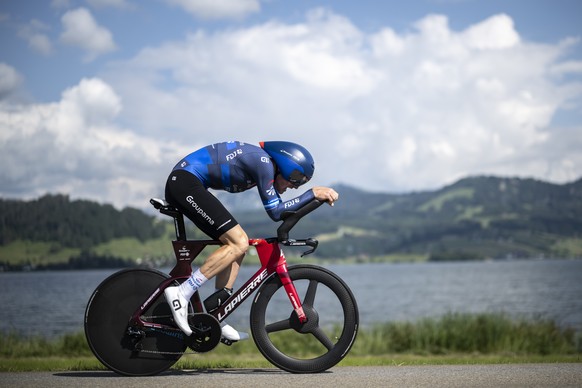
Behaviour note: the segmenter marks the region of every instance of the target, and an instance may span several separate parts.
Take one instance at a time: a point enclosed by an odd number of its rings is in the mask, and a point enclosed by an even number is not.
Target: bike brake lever
[[[309,238],[305,240],[300,240],[290,239],[283,241],[283,245],[290,246],[308,246],[313,248],[307,251],[306,251],[301,254],[301,258],[312,253],[317,249],[318,245],[318,240],[311,238]]]
[[[302,253],[301,256],[302,257],[303,257],[312,253],[317,249],[318,245],[318,240],[312,238],[308,238],[305,242],[308,247],[309,245],[312,249],[309,250]]]

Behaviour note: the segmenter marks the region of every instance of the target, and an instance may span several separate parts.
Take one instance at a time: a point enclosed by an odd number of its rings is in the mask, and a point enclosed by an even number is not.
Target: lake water
[[[457,263],[379,264],[325,265],[346,281],[357,299],[360,312],[360,321],[363,326],[389,321],[411,321],[425,317],[436,317],[451,312],[504,312],[515,316],[553,319],[562,326],[571,327],[582,333],[582,260],[545,260],[541,261],[504,261]],[[25,335],[41,335],[48,338],[83,330],[83,316],[88,299],[97,285],[115,270],[72,271],[0,273],[0,332],[19,332]],[[249,328],[248,317],[251,302],[247,300],[227,321],[241,331]],[[239,279],[251,277],[257,267],[242,267]],[[203,297],[212,293],[213,284],[203,286],[201,292]]]

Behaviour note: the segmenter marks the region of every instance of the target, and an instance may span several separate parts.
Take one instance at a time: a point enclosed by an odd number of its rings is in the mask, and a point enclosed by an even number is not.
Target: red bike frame
[[[241,287],[237,290],[216,310],[210,313],[220,321],[225,319],[255,291],[267,279],[275,273],[279,276],[288,297],[301,323],[307,322],[300,298],[288,272],[286,258],[276,238],[268,239],[249,239],[249,245],[256,248],[261,264],[261,268]],[[172,242],[177,262],[170,273],[171,277],[163,281],[133,315],[131,319],[131,324],[146,328],[180,330],[172,327],[142,320],[141,316],[152,304],[165,288],[171,285],[176,281],[184,281],[192,274],[192,262],[207,245],[221,245],[221,241],[211,240],[178,240]],[[191,300],[194,312],[198,313],[205,311],[198,292],[196,292]]]

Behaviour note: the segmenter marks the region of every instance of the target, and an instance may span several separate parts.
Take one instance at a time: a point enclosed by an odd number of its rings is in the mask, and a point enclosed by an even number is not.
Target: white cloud
[[[466,40],[466,44],[471,48],[484,49],[504,49],[513,47],[519,44],[520,40],[519,34],[515,31],[513,21],[507,14],[501,14],[492,17],[467,29],[463,34],[463,38]]]
[[[568,61],[557,64],[551,68],[551,72],[556,75],[578,74],[582,74],[582,61]]]
[[[373,34],[363,33],[345,17],[323,10],[315,10],[301,23],[292,25],[275,22],[211,34],[200,32],[184,40],[145,50],[130,61],[118,65],[108,76],[126,100],[126,114],[137,127],[197,145],[232,138],[254,141],[270,138],[294,139],[313,149],[317,162],[317,177],[323,182],[343,181],[378,190],[401,190],[436,187],[469,174],[485,173],[526,175],[547,179],[577,178],[582,165],[557,173],[555,160],[578,160],[543,147],[558,140],[550,122],[557,112],[582,95],[578,87],[554,81],[552,73],[577,70],[578,63],[561,63],[558,58],[564,47],[523,42],[507,14],[494,16],[462,31],[452,31],[445,16],[429,15],[415,24],[416,30],[399,34],[387,27]],[[531,153],[533,149],[544,149],[543,155]],[[142,106],[156,106],[153,110],[144,111]]]
[[[111,32],[97,23],[90,12],[85,8],[76,8],[78,9],[66,12],[61,19],[63,27],[63,31],[60,38],[63,43],[70,45],[79,47],[86,51],[85,61],[92,61],[98,56],[115,50],[116,48]]]
[[[169,4],[179,7],[198,18],[207,19],[238,19],[243,18],[252,13],[260,11],[260,4],[259,0],[164,0]]]
[[[369,190],[394,191],[435,188],[470,174],[493,174],[535,177],[560,182],[578,178],[582,169],[582,128],[557,127],[552,121],[560,110],[581,108],[582,87],[567,76],[581,72],[578,59],[561,60],[566,49],[577,42],[561,42],[555,45],[528,42],[520,37],[508,15],[494,16],[459,32],[450,28],[446,16],[430,15],[417,22],[412,30],[400,34],[388,26],[374,33],[363,32],[341,15],[319,9],[310,13],[302,23],[289,24],[273,21],[258,25],[209,33],[201,31],[176,41],[144,49],[130,60],[110,64],[100,79],[88,79],[65,91],[57,103],[28,106],[0,105],[0,164],[14,167],[0,171],[1,195],[60,191],[119,204],[143,204],[152,195],[161,195],[167,172],[182,155],[211,142],[238,139],[253,142],[281,139],[299,142],[311,150],[317,161],[314,184],[349,183]]]
[[[115,121],[122,109],[120,98],[111,87],[99,79],[83,79],[79,84],[65,91],[58,103],[23,106],[0,103],[0,147],[3,151],[0,156],[0,163],[11,168],[0,170],[0,196],[6,197],[21,196],[24,192],[26,197],[36,196],[49,192],[67,193],[75,197],[103,200],[121,206],[131,205],[142,206],[153,195],[160,195],[164,176],[182,149],[173,142],[159,143],[154,139],[140,136],[133,132],[119,127]]]
[[[1,62],[0,63],[0,100],[1,100],[10,95],[17,90],[22,81],[22,77],[13,67]]]

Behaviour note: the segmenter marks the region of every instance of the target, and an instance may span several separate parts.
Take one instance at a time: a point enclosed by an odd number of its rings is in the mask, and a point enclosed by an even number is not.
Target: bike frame
[[[260,269],[237,290],[216,310],[211,313],[218,321],[223,321],[232,313],[250,296],[254,293],[265,280],[274,275],[279,277],[296,314],[301,323],[307,322],[307,318],[303,310],[301,301],[293,282],[289,275],[285,256],[276,237],[267,239],[249,239],[249,245],[256,248],[261,264]],[[170,273],[171,277],[163,281],[157,288],[135,312],[131,319],[131,324],[143,328],[181,330],[171,326],[145,321],[141,317],[154,302],[163,292],[163,290],[177,281],[185,281],[192,273],[191,263],[202,251],[208,245],[221,245],[221,241],[211,240],[178,240],[172,241],[177,263]],[[193,296],[191,301],[195,313],[205,312],[198,291]],[[177,237],[181,236],[177,227]]]
[[[282,214],[283,223],[277,228],[277,237],[262,239],[249,239],[249,245],[256,248],[261,264],[260,268],[242,287],[237,290],[216,310],[211,313],[218,321],[222,321],[232,313],[267,279],[273,276],[278,276],[282,283],[292,306],[300,322],[304,323],[308,320],[303,309],[301,300],[288,272],[286,258],[279,244],[290,246],[306,246],[312,248],[301,255],[303,256],[314,252],[318,245],[317,240],[311,239],[301,240],[289,239],[289,232],[302,217],[320,206],[322,202],[315,199],[296,211],[286,212]],[[208,245],[223,245],[219,240],[187,240],[183,214],[177,209],[169,205],[163,200],[153,198],[149,201],[160,213],[173,217],[176,235],[176,240],[172,241],[176,259],[176,263],[170,274],[170,278],[164,280],[134,313],[130,320],[130,326],[141,328],[181,330],[173,326],[144,321],[141,316],[161,295],[164,289],[178,281],[185,281],[192,273],[191,263],[202,251]],[[205,310],[197,290],[191,299],[194,313],[201,313]]]

